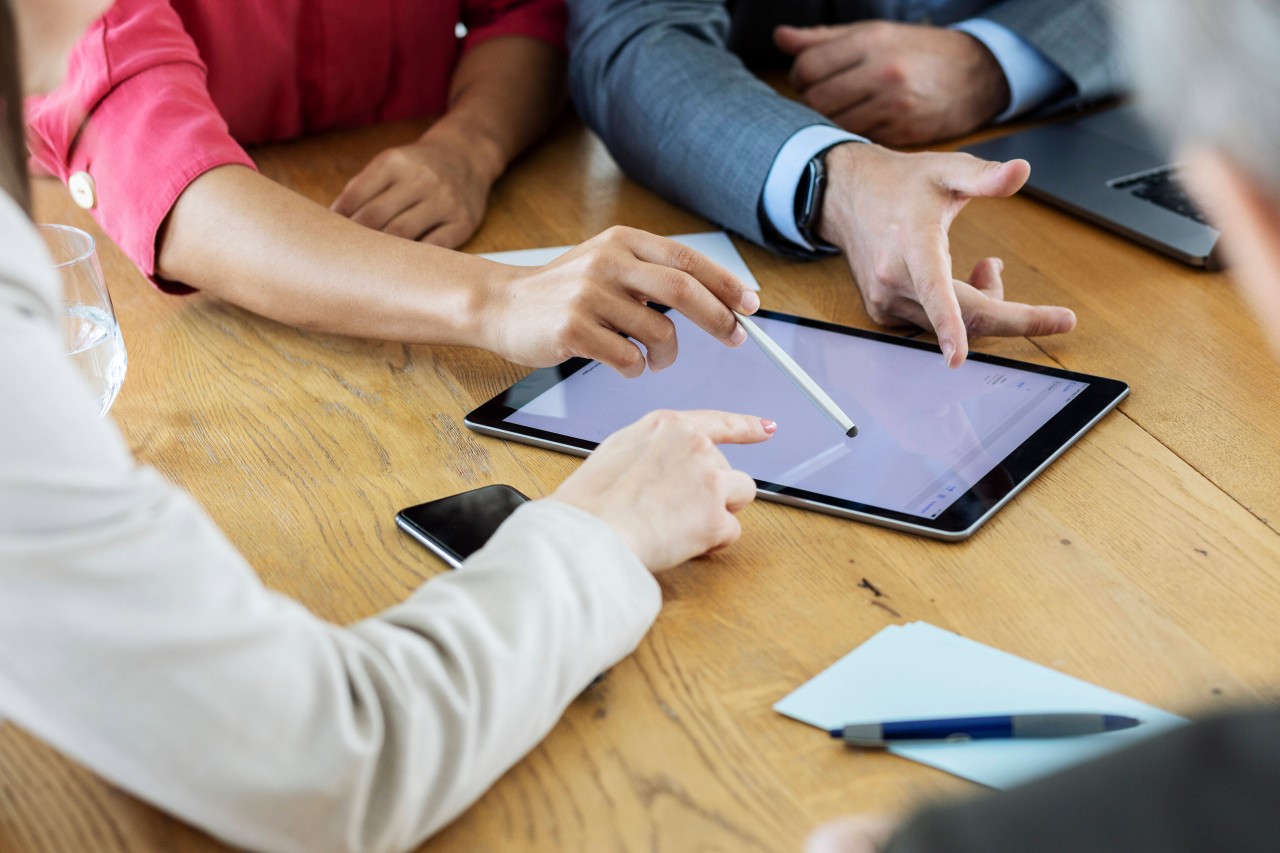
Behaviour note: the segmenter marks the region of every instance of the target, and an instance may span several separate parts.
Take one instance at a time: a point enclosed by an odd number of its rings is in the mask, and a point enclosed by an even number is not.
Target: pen
[[[1125,716],[1091,713],[1042,713],[915,720],[852,724],[828,732],[834,738],[841,738],[847,745],[867,747],[887,746],[900,741],[938,741],[961,742],[980,739],[1049,738],[1079,736],[1127,729],[1140,725],[1140,720]]]
[[[849,437],[855,437],[858,433],[858,429],[852,420],[808,374],[801,366],[748,317],[735,312],[739,323],[747,334],[761,349],[772,362],[831,420]]]

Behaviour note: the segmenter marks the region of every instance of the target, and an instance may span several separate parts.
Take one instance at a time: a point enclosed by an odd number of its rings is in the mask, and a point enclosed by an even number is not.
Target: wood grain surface
[[[956,271],[965,272],[982,256],[1001,255],[1010,299],[1071,306],[1081,318],[1077,332],[1057,339],[979,340],[980,350],[1124,379],[1133,395],[965,544],[945,544],[772,504],[748,507],[740,545],[662,575],[665,610],[640,649],[570,707],[559,727],[469,811],[425,845],[424,850],[795,851],[812,824],[843,813],[898,811],[929,799],[977,793],[970,784],[892,756],[849,752],[769,709],[772,703],[886,625],[920,619],[1186,715],[1276,696],[1280,635],[1280,417],[1280,374],[1225,275],[1193,271],[1027,199],[974,203],[951,228]],[[102,256],[129,353],[129,372],[112,414],[137,456],[192,492],[273,587],[294,596],[327,620],[351,622],[393,604],[443,568],[393,526],[399,507],[488,483],[507,482],[535,497],[546,494],[579,463],[566,456],[474,435],[461,426],[464,413],[527,372],[484,352],[335,338],[281,326],[211,299],[160,295],[103,239]],[[548,141],[517,164],[495,189],[487,222],[467,251],[491,251],[578,242],[617,222],[669,235],[712,227],[623,177],[596,138],[567,118]],[[0,730],[0,851],[204,851],[220,844],[116,790],[12,726]],[[253,152],[264,173],[326,205],[374,152],[420,133],[421,123],[328,135]],[[871,328],[842,260],[796,263],[735,240],[762,287],[765,307]],[[100,232],[54,181],[36,187],[38,217]]]

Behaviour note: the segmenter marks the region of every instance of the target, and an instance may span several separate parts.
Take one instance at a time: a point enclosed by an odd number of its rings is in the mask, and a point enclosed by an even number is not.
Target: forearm
[[[515,270],[476,257],[393,237],[361,226],[248,169],[230,165],[201,174],[178,199],[158,236],[157,271],[161,277],[190,285],[276,321],[322,332],[416,343],[483,346],[486,332],[481,317],[486,291],[500,287]]]
[[[151,476],[117,484],[146,501],[94,528],[62,531],[62,546],[51,535],[24,535],[22,555],[8,561],[0,605],[0,713],[126,790],[238,846],[258,850],[396,851],[410,849],[463,811],[552,728],[570,701],[591,681],[634,648],[658,611],[658,585],[601,521],[566,523],[563,515],[532,516],[498,554],[428,583],[413,599],[375,618],[341,629],[262,589],[234,550],[189,500]],[[12,555],[17,537],[0,536]]]
[[[119,433],[96,415],[47,311],[36,316],[0,299],[0,354],[25,364],[0,383],[12,402],[0,449],[0,716],[12,720],[121,787],[239,846],[257,850],[406,850],[461,812],[542,737],[586,684],[636,646],[661,604],[658,586],[618,534],[593,516],[550,500],[523,507],[462,570],[431,581],[401,605],[344,629],[263,588],[241,556],[190,498],[148,470],[135,468]]]
[[[451,82],[448,111],[423,136],[448,141],[463,150],[471,151],[490,182],[495,181],[512,161],[544,134],[559,113],[565,98],[565,61],[563,53],[545,42],[521,36],[505,36],[490,39],[469,50],[459,62]]]

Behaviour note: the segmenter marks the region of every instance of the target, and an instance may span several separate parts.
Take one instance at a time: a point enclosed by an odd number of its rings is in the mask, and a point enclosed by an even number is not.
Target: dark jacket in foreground
[[[1050,853],[1113,851],[1120,853],[1178,853],[1194,851],[1245,853],[1280,850],[1280,710],[1226,716],[1177,731],[1017,789],[922,812],[910,820],[889,846],[886,853],[955,853],[1015,851]]]

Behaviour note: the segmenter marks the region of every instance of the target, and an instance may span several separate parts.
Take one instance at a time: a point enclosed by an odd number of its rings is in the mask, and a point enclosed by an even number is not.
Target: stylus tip
[[[858,436],[858,429],[856,425],[850,428],[846,433],[846,436],[851,438]]]

